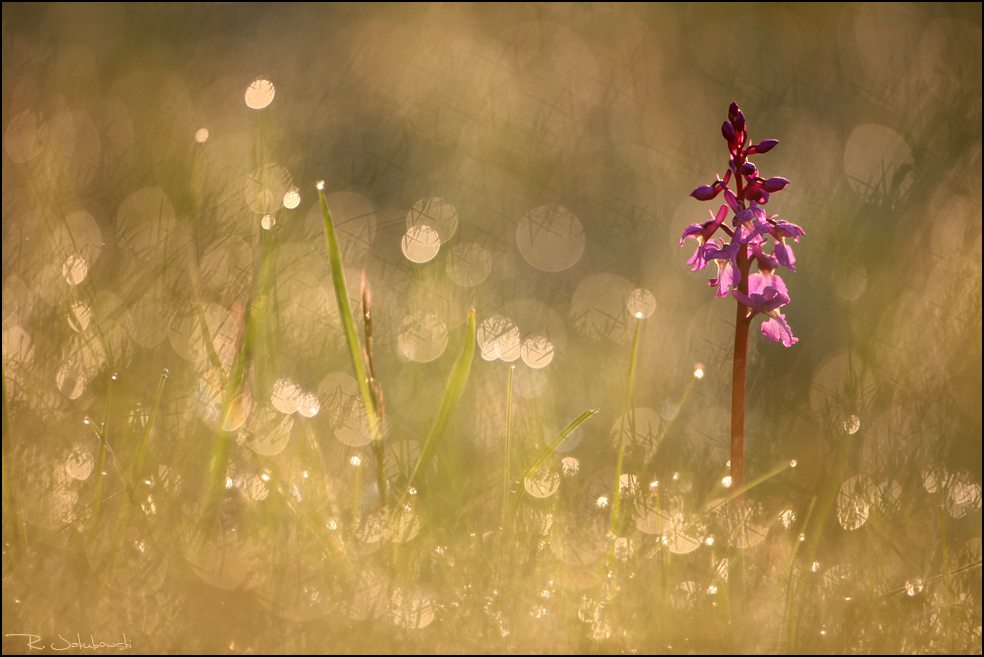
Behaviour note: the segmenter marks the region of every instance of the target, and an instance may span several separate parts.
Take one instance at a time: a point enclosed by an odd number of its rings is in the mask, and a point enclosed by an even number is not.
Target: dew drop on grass
[[[645,289],[640,288],[633,291],[629,296],[627,303],[627,310],[638,319],[645,319],[650,317],[654,312],[656,308],[656,302],[652,293]]]
[[[271,402],[275,409],[286,415],[291,414],[298,410],[303,392],[292,380],[281,378],[274,383],[273,389],[271,397]]]
[[[852,415],[844,421],[843,425],[844,431],[850,435],[854,434],[859,430],[860,426],[860,418],[856,415]]]
[[[522,345],[520,338],[520,330],[511,319],[501,315],[494,315],[483,320],[476,332],[476,338],[483,359],[490,361],[500,358],[507,362],[512,362],[520,356]]]
[[[320,410],[320,403],[317,396],[312,393],[305,393],[300,396],[297,412],[302,416],[310,418],[316,416]]]
[[[435,604],[429,599],[417,594],[407,594],[401,589],[396,589],[391,600],[392,606],[392,616],[395,624],[406,629],[421,629],[431,624],[435,617]]]
[[[523,341],[521,348],[521,356],[524,363],[529,367],[533,369],[539,369],[545,367],[552,361],[554,354],[554,346],[546,337],[540,336],[532,336]]]
[[[286,192],[283,198],[283,206],[287,209],[294,209],[298,207],[301,201],[299,190],[295,188]]]
[[[88,267],[86,260],[81,255],[70,255],[65,261],[62,266],[62,276],[69,285],[76,286],[83,282],[87,275]]]
[[[425,263],[431,260],[438,254],[441,244],[439,233],[425,223],[409,228],[404,235],[401,244],[402,250],[406,258],[412,262],[419,264]]]
[[[80,480],[86,480],[90,475],[94,466],[94,459],[92,454],[81,445],[76,445],[71,452],[65,465],[66,471],[73,479]]]
[[[263,109],[270,105],[274,98],[275,94],[275,87],[270,81],[263,79],[257,79],[248,86],[245,95],[245,101],[247,106],[252,109]]]
[[[206,128],[202,128],[197,130],[195,134],[195,138],[196,142],[200,143],[204,143],[208,140],[209,136],[209,132]]]
[[[438,234],[441,243],[447,242],[455,233],[458,225],[458,215],[456,209],[449,203],[440,198],[433,198],[417,201],[409,212],[406,221],[408,229],[423,225],[435,230]]]
[[[525,478],[524,485],[526,492],[533,497],[540,498],[545,498],[549,497],[555,493],[559,487],[561,477],[559,473],[555,472],[545,464],[539,468],[530,476]]]
[[[79,333],[83,332],[87,329],[91,319],[92,313],[91,308],[86,304],[82,302],[75,302],[72,306],[71,311],[68,315],[68,322],[70,327],[75,331]]]
[[[838,521],[845,530],[856,530],[865,524],[868,518],[870,509],[870,493],[873,487],[869,479],[862,475],[858,475],[847,480],[841,485],[837,498],[837,513]]]
[[[265,481],[259,476],[251,476],[246,481],[244,488],[244,492],[250,500],[258,502],[268,498],[269,490]]]

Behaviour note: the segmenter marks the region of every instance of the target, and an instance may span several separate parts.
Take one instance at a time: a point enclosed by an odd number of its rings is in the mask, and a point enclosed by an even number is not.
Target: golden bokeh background
[[[567,652],[661,651],[981,652],[981,5],[975,4],[204,4],[3,4],[3,651],[30,653],[25,634],[40,636],[46,652],[58,651],[60,635],[115,644],[125,634],[134,652]],[[785,314],[799,342],[788,350],[751,331],[746,422],[748,479],[768,478],[747,494],[744,526],[714,501],[726,495],[734,302],[715,298],[703,272],[691,273],[679,235],[712,207],[687,196],[728,168],[720,126],[732,100],[742,106],[754,141],[775,137],[780,146],[755,160],[765,175],[792,181],[767,209],[804,228]],[[372,290],[373,357],[386,411],[385,476],[394,488],[406,482],[436,415],[473,306],[479,323],[472,373],[434,465],[410,506],[381,508],[375,459],[335,300],[316,182],[321,181],[336,225],[351,301],[358,308],[362,270]],[[231,449],[221,514],[200,522],[217,439]],[[625,426],[624,525],[608,534],[618,438]],[[226,379],[245,343],[250,353],[249,385],[225,415]],[[557,433],[585,409],[600,409],[527,478],[522,474]],[[625,402],[632,340],[642,322],[631,404]],[[504,525],[504,482],[518,508]]]

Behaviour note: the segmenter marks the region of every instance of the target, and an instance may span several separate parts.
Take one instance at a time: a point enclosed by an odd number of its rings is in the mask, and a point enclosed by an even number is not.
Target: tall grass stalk
[[[575,419],[553,439],[545,447],[523,473],[522,482],[531,477],[553,453],[566,438],[579,426],[586,420],[593,415],[599,412],[599,408],[585,411]],[[516,495],[511,514],[514,519],[525,490],[525,485],[520,485]]]
[[[513,375],[515,370],[515,365],[510,363],[508,376],[506,402],[504,454],[503,471],[503,490],[500,535],[500,559],[504,551],[502,546],[506,539],[506,533],[510,480],[511,427],[511,403]]]
[[[472,307],[469,311],[465,341],[452,369],[439,412],[431,431],[426,440],[418,461],[409,479],[404,493],[401,499],[401,504],[405,503],[407,495],[411,493],[422,471],[428,466],[449,423],[468,378],[475,350],[476,334],[476,311]]]
[[[617,454],[610,530],[611,536],[611,545],[609,549],[609,559],[613,560],[619,525],[621,518],[621,481],[623,466],[625,427],[627,417],[632,410],[632,396],[640,337],[643,321],[641,317],[637,317],[630,361],[629,371],[620,423]]]
[[[321,207],[332,281],[341,323],[346,337],[346,341],[355,376],[365,411],[374,453],[377,463],[377,484],[380,495],[381,505],[385,505],[386,485],[382,429],[364,357],[364,352],[360,342],[350,306],[338,240],[326,201],[322,182],[317,187]]]
[[[104,419],[99,430],[93,428],[99,440],[99,445],[96,462],[95,475],[96,479],[93,492],[92,509],[92,521],[90,527],[90,538],[95,536],[99,525],[102,508],[105,483],[104,472],[107,454],[107,440],[109,425],[109,416],[111,405],[112,387],[116,377],[114,373],[110,378],[108,383],[104,408]]]

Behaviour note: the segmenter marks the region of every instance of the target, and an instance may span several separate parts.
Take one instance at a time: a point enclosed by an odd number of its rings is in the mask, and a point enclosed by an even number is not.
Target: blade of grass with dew
[[[318,192],[322,213],[332,281],[340,317],[356,379],[365,410],[375,453],[378,462],[382,457],[381,443],[382,437],[373,401],[373,397],[363,356],[363,352],[349,302],[342,264],[339,245],[323,190],[323,184],[318,184]],[[377,462],[377,482],[382,500],[386,486],[385,481],[384,468]]]
[[[385,421],[385,410],[382,403],[382,394],[379,382],[376,377],[373,361],[373,336],[372,325],[371,292],[366,280],[365,270],[362,269],[360,285],[365,345],[363,351],[364,362],[367,368],[368,382],[372,400],[373,410],[381,427]],[[380,501],[382,507],[386,507],[387,489],[385,471],[385,446],[383,440],[372,440],[372,446],[375,456],[377,472],[377,482],[379,487]]]
[[[623,467],[625,427],[625,422],[632,406],[631,402],[642,323],[643,319],[637,319],[633,342],[628,379],[626,389],[626,394],[620,424],[612,509],[611,523],[610,527],[612,539],[609,558],[610,562],[614,563],[614,554],[615,542],[619,526],[621,505],[621,479]]]
[[[103,474],[107,453],[107,443],[105,438],[108,433],[112,384],[116,377],[112,375],[107,386],[107,391],[104,412],[104,419],[101,431],[95,431],[100,440],[95,471],[96,480],[93,493],[92,510],[92,523],[90,527],[90,536],[95,536],[100,520],[103,499],[104,479]]]
[[[169,375],[169,371],[165,369],[162,374],[148,420],[142,436],[132,476],[134,482],[140,481],[143,471],[151,431],[162,397],[165,384]]]
[[[468,318],[465,342],[452,369],[442,402],[438,416],[421,452],[420,457],[408,481],[403,498],[409,493],[421,472],[428,466],[436,448],[448,425],[456,407],[468,378],[475,350],[476,334],[476,315],[475,308],[470,308]]]
[[[133,490],[130,498],[121,505],[117,515],[117,519],[113,537],[111,555],[115,553],[121,547],[134,507],[137,503],[135,496],[136,491],[135,487],[142,479],[151,430],[155,420],[169,371],[165,369],[162,373],[148,421],[142,436],[135,464],[131,474]]]
[[[523,481],[532,476],[537,470],[553,453],[566,438],[579,426],[586,420],[593,415],[599,412],[600,408],[585,411],[574,420],[552,440],[526,470],[523,475]],[[520,486],[519,490],[514,503],[512,513],[515,514],[525,490],[525,486]]]

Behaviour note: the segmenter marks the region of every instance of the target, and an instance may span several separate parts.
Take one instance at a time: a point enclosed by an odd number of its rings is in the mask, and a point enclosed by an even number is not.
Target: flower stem
[[[731,457],[731,486],[733,490],[742,490],[744,486],[744,423],[747,350],[749,328],[751,319],[748,315],[748,308],[740,302],[736,302],[736,319],[733,364],[730,459]],[[739,268],[741,277],[738,289],[743,295],[747,295],[749,271],[751,263],[747,246],[743,245],[739,252]],[[743,497],[738,495],[735,502],[741,507]]]

